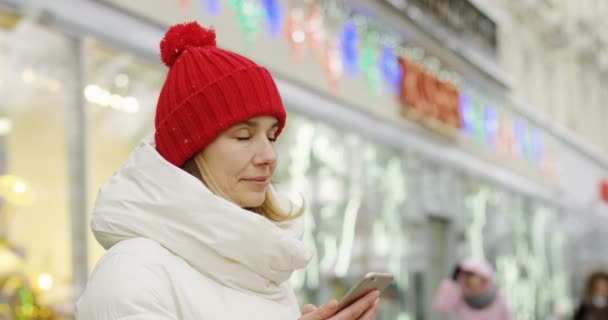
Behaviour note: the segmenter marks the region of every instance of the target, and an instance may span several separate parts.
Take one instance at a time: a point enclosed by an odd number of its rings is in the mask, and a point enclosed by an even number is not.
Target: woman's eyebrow
[[[259,122],[258,122],[254,120],[248,120],[241,123],[242,124],[251,127],[256,128],[260,126]],[[271,128],[278,128],[279,126],[279,125],[278,121],[274,123]]]

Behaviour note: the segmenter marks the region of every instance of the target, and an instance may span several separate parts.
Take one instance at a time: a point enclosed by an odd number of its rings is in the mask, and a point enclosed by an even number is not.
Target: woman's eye
[[[276,138],[272,137],[268,137],[268,140],[272,142],[275,142],[276,140]]]
[[[250,137],[237,137],[235,138],[239,141],[246,141],[250,139]]]

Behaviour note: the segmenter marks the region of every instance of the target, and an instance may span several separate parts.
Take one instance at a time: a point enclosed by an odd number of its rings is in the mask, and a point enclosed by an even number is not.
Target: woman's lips
[[[245,181],[261,187],[265,187],[268,183],[269,181],[268,177],[254,177],[256,178],[252,178],[242,179]]]

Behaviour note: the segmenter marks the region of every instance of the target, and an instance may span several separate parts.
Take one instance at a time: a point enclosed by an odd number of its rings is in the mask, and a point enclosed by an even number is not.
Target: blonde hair
[[[277,222],[292,220],[298,218],[304,213],[305,209],[304,205],[294,212],[290,211],[286,211],[280,207],[273,191],[270,188],[266,190],[264,202],[259,206],[254,208],[246,208],[249,210],[264,216],[268,219]],[[186,162],[182,168],[184,170],[197,178],[206,185],[209,190],[216,195],[232,202],[235,202],[216,184],[203,159],[197,154]],[[293,208],[293,206],[290,201],[290,207]]]

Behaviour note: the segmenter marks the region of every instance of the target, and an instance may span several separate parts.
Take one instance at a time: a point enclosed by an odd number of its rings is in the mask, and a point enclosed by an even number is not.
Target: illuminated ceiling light
[[[31,84],[35,79],[35,75],[32,69],[28,68],[24,70],[22,74],[22,80],[27,84]]]
[[[20,181],[18,182],[16,182],[13,186],[13,191],[18,194],[20,194],[25,193],[25,192],[27,189],[27,187],[25,183]]]
[[[130,97],[126,97],[123,101],[123,109],[125,112],[132,113],[136,113],[139,109],[139,104],[137,99],[133,97],[129,96]]]
[[[112,109],[119,110],[123,110],[123,100],[121,96],[116,94],[111,94],[109,98],[109,105]]]
[[[126,74],[120,73],[122,74],[119,74],[115,77],[114,82],[117,87],[122,88],[126,87],[129,83],[129,78]]]
[[[90,84],[85,87],[84,91],[85,99],[89,102],[105,107],[109,107],[115,110],[121,111],[129,113],[136,113],[139,109],[139,104],[138,100],[134,97],[130,96],[124,97],[118,94],[114,94],[94,84]]]
[[[0,136],[4,136],[11,132],[12,130],[12,122],[9,118],[5,117],[0,117]]]
[[[296,43],[302,43],[305,39],[305,33],[301,30],[297,30],[292,33],[292,40]]]
[[[100,88],[100,90],[98,94],[96,103],[97,103],[102,106],[106,107],[110,106],[111,102],[111,94],[107,91],[103,89]]]
[[[96,103],[98,100],[101,89],[97,86],[92,84],[86,86],[84,90],[85,98],[88,102]]]
[[[47,291],[51,289],[53,285],[53,278],[48,274],[40,274],[37,280],[37,284],[40,289],[44,291]]]
[[[18,206],[22,206],[31,204],[33,195],[30,187],[23,178],[12,175],[0,175],[0,195],[10,203]]]

